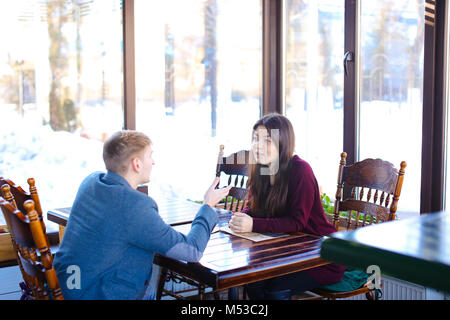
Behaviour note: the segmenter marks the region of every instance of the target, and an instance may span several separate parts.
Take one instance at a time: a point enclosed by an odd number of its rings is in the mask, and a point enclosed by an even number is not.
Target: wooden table
[[[159,197],[154,199],[157,203],[160,215],[164,221],[172,226],[174,226],[191,223],[194,219],[201,205],[196,203],[177,198]],[[64,208],[52,209],[48,211],[47,216],[48,220],[57,223],[59,226],[59,236],[61,241],[64,234],[65,228],[69,218],[71,207],[66,207]],[[228,211],[217,208],[216,207],[215,209],[219,216],[228,215]]]
[[[322,237],[301,233],[294,233],[284,237],[259,242],[255,242],[222,232],[217,232],[212,234],[201,260],[197,263],[189,263],[159,255],[155,255],[155,264],[192,279],[207,286],[219,291],[254,282],[329,264],[320,258],[319,254]],[[174,228],[186,234],[190,228],[190,224]],[[221,223],[225,223],[226,219],[221,219]],[[199,299],[203,298],[201,291]]]
[[[322,237],[315,236],[302,233],[296,233],[280,238],[260,242],[256,242],[221,232],[217,232],[212,234],[201,260],[197,263],[189,263],[169,258],[159,255],[155,255],[154,263],[160,266],[163,273],[170,270],[204,285],[219,291],[257,281],[280,276],[324,265],[330,263],[321,259],[319,253]],[[179,231],[187,234],[196,215],[201,205],[176,198],[156,199],[161,217],[167,223],[173,226]],[[65,228],[70,214],[70,208],[48,210],[47,218]],[[219,218],[219,225],[227,224],[232,215],[231,211],[215,208]],[[200,291],[200,299],[205,292]]]
[[[172,226],[192,223],[201,205],[197,203],[177,198],[165,198],[161,197],[154,200],[157,202],[159,213],[164,221]],[[52,209],[48,211],[47,216],[48,220],[65,227],[69,218],[71,208],[69,207],[64,208]],[[223,209],[215,208],[215,209],[219,216],[228,215],[228,211]]]
[[[333,234],[323,242],[320,254],[322,258],[351,267],[364,270],[371,265],[378,265],[382,274],[384,274],[439,290],[450,292],[450,213],[442,212],[399,221],[388,222],[355,230],[351,232],[341,232]]]

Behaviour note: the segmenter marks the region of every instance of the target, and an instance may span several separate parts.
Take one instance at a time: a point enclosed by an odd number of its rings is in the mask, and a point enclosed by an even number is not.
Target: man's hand
[[[253,218],[248,215],[244,213],[239,212],[235,212],[233,216],[229,223],[229,226],[232,231],[238,233],[248,232],[252,232],[253,228]]]
[[[217,176],[213,183],[210,187],[205,194],[203,203],[208,205],[211,207],[213,207],[218,203],[225,197],[227,196],[230,190],[233,186],[229,186],[225,188],[219,189],[215,189],[218,184],[220,180]]]

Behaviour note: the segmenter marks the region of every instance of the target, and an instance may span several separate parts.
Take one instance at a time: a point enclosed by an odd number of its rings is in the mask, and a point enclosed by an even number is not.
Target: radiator
[[[381,300],[426,300],[426,288],[415,284],[400,280],[392,278],[386,277],[381,278],[383,296],[382,294]],[[366,300],[365,295],[360,295],[349,298],[344,299],[346,300]]]

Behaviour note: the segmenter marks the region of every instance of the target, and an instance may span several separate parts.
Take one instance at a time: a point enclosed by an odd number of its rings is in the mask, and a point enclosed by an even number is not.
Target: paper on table
[[[213,234],[220,231],[219,225],[218,224],[216,225],[215,226],[211,232],[211,234]]]
[[[281,237],[288,236],[288,234],[282,233],[257,233],[253,232],[237,233],[233,232],[228,226],[221,226],[220,229],[221,232],[225,232],[239,237],[247,239],[252,241],[257,242],[273,239]]]

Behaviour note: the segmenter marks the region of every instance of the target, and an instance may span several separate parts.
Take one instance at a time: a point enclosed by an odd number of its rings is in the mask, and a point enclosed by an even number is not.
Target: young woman
[[[318,235],[329,235],[337,230],[328,221],[325,216],[322,205],[317,181],[309,164],[294,154],[295,137],[292,125],[286,117],[278,114],[269,114],[257,121],[253,128],[253,133],[251,155],[254,159],[249,166],[249,199],[248,206],[240,213],[236,213],[230,221],[230,228],[236,232],[302,232]],[[258,282],[248,285],[247,290],[250,299],[290,299],[291,295],[310,290],[320,286],[335,283],[341,280],[345,267],[333,264]]]

